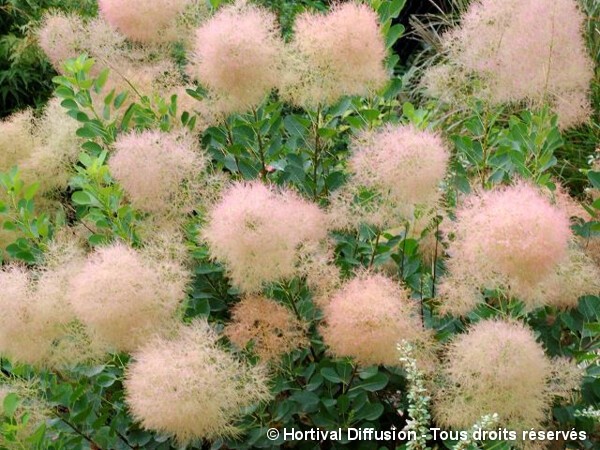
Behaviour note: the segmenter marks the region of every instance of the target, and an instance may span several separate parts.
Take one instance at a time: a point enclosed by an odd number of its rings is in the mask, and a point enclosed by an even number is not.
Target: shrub
[[[599,269],[594,259],[598,229],[600,177],[583,149],[557,183],[553,176],[562,170],[560,158],[574,143],[559,127],[557,100],[584,94],[585,62],[575,30],[582,16],[568,1],[537,10],[547,2],[472,2],[453,39],[446,71],[457,81],[473,81],[460,87],[461,102],[448,105],[413,96],[415,104],[403,102],[409,93],[404,81],[419,72],[411,59],[401,62],[393,47],[405,28],[397,22],[404,0],[326,3],[320,1],[237,3],[193,1],[125,2],[101,0],[99,16],[64,7],[46,14],[36,34],[57,69],[55,96],[42,111],[22,111],[0,123],[0,215],[3,249],[0,273],[0,369],[7,382],[0,381],[0,446],[11,448],[202,448],[356,447],[349,435],[312,442],[287,442],[283,430],[334,432],[348,428],[417,431],[417,439],[359,443],[362,449],[391,445],[409,449],[531,447],[530,441],[483,442],[467,433],[453,434],[451,443],[432,428],[464,431],[499,426],[519,430],[577,430],[564,446],[591,449],[598,436],[592,419],[598,402]],[[508,87],[505,68],[467,67],[484,59],[460,60],[467,48],[485,52],[501,24],[512,41],[496,55],[523,77],[511,98],[490,98],[491,89]],[[549,90],[541,92],[539,64],[546,63],[549,38],[563,65],[564,52],[573,52],[574,64],[558,74],[550,63]],[[38,399],[53,420],[40,420],[24,411]],[[564,14],[565,28],[552,33],[552,11]],[[480,23],[481,15],[500,16],[513,14],[509,22]],[[7,393],[5,386],[33,385],[32,392]],[[526,59],[515,61],[515,43],[521,42]],[[450,102],[455,93],[449,82],[443,85]]]

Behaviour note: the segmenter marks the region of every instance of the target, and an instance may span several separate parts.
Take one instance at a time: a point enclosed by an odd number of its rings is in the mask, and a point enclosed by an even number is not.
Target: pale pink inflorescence
[[[343,285],[323,308],[325,325],[321,329],[324,342],[335,357],[352,357],[362,366],[386,364],[386,365],[398,365],[397,344],[404,339],[427,353],[430,348],[428,344],[429,336],[423,327],[418,314],[417,303],[410,299],[409,292],[390,279],[382,275],[365,273]]]
[[[459,335],[449,344],[441,374],[441,385],[434,395],[433,412],[436,421],[439,425],[456,429],[468,429],[483,416],[496,413],[500,416],[498,426],[513,430],[521,430],[533,428],[542,428],[547,419],[555,395],[562,395],[568,390],[578,388],[580,375],[565,362],[556,362],[566,373],[561,376],[563,385],[556,392],[554,384],[556,375],[553,369],[554,362],[546,356],[542,347],[535,339],[533,331],[521,323],[496,320],[486,320],[473,325],[466,334]]]
[[[125,383],[126,401],[133,416],[147,429],[172,434],[181,444],[199,438],[211,440],[237,434],[235,422],[242,414],[241,409],[269,398],[269,393],[263,368],[250,367],[240,361],[217,345],[217,336],[205,321],[196,321],[192,325],[182,328],[178,337],[172,340],[157,338],[150,341],[134,355],[134,361],[127,370]]]
[[[44,16],[42,24],[38,32],[38,40],[40,46],[57,71],[62,71],[62,66],[67,59],[75,57],[86,50],[82,42],[82,34],[84,34],[84,22],[81,16],[74,14],[70,15],[62,13],[49,13]]]
[[[0,283],[2,287],[0,291],[0,301],[3,313],[0,319],[0,353],[16,362],[38,365],[42,363],[49,352],[52,339],[60,334],[60,327],[63,323],[46,323],[41,310],[46,309],[46,305],[31,301],[34,291],[29,273],[24,269],[17,267],[10,267],[0,271]]]
[[[60,239],[49,243],[46,263],[34,271],[15,266],[9,266],[0,271],[0,307],[3,312],[0,322],[0,353],[10,358],[15,362],[25,363],[40,367],[64,367],[83,362],[96,361],[104,355],[106,348],[92,341],[81,325],[77,323],[75,315],[67,299],[69,280],[81,260],[81,250],[71,241],[67,243]]]
[[[180,206],[186,191],[185,182],[193,182],[194,178],[198,177],[206,162],[194,137],[190,135],[177,133],[165,133],[158,131],[151,130],[120,135],[114,144],[115,150],[109,161],[109,167],[112,175],[124,188],[133,206],[144,211],[155,213],[166,212]]]
[[[449,151],[440,136],[429,131],[419,130],[411,125],[387,125],[379,130],[359,137],[352,145],[352,152],[349,162],[350,179],[346,186],[332,196],[332,217],[337,226],[342,226],[346,222],[356,224],[363,222],[379,227],[397,226],[404,220],[413,220],[417,211],[434,207],[441,195],[440,185],[446,173],[450,156]],[[367,190],[368,195],[360,195]]]
[[[448,249],[450,257],[448,264],[449,277],[442,283],[440,290],[445,302],[442,309],[455,314],[467,314],[479,301],[477,293],[480,288],[506,288],[530,307],[538,306],[538,292],[541,284],[556,274],[559,266],[567,260],[569,244],[572,236],[567,215],[548,201],[536,188],[524,183],[519,183],[513,186],[497,188],[493,190],[471,195],[456,212],[456,222],[453,227],[455,236]]]
[[[130,39],[134,41],[145,43],[154,43],[164,41],[174,37],[172,31],[178,16],[183,12],[191,0],[99,0],[99,6],[100,12],[107,22]]]
[[[237,347],[243,349],[251,343],[252,350],[263,361],[277,361],[281,356],[307,344],[308,340],[306,336],[308,325],[296,318],[291,310],[273,300],[260,296],[253,295],[243,298],[232,310],[232,320],[225,328],[224,333]]]
[[[168,335],[176,327],[179,317],[179,308],[185,297],[185,291],[188,278],[187,272],[175,262],[154,260],[122,244],[118,243],[97,250],[89,256],[84,265],[72,279],[69,288],[69,300],[78,319],[89,328],[92,335],[118,351],[132,351],[144,343],[153,335]]]
[[[569,248],[567,256],[557,267],[554,273],[539,283],[537,287],[526,299],[526,305],[531,306],[551,305],[561,309],[577,308],[579,297],[586,295],[593,295],[600,292],[600,269],[595,263],[592,257],[573,242]]]
[[[208,224],[202,235],[209,245],[211,255],[217,260],[224,263],[234,285],[244,292],[257,292],[267,283],[288,279],[303,272],[298,266],[304,254],[313,251],[327,235],[326,218],[318,206],[303,199],[292,191],[268,186],[256,181],[245,183],[236,183],[225,191],[222,198],[209,212]]]
[[[196,34],[196,43],[190,73],[208,88],[214,101],[214,105],[221,113],[242,112],[258,106],[268,93],[279,84],[283,45],[275,15],[261,7],[241,2],[221,8],[212,18],[201,25]]]
[[[118,33],[100,18],[85,20],[76,13],[49,12],[44,15],[43,20],[37,34],[39,44],[57,71],[63,72],[63,65],[67,59],[77,57],[83,53],[98,60],[103,67],[106,63],[125,58],[127,51],[125,44],[125,37]],[[97,66],[91,70],[95,75],[101,70]]]
[[[468,76],[474,73],[482,83],[476,95],[487,99],[493,103],[526,102],[539,105],[542,101],[550,103],[558,114],[561,127],[566,128],[586,121],[590,112],[589,90],[593,74],[593,64],[587,52],[583,36],[584,15],[575,0],[479,0],[471,4],[469,9],[462,19],[461,26],[444,36],[444,43],[449,53],[451,72],[462,74],[463,83],[470,83]]]
[[[167,55],[164,49],[151,46],[133,46],[127,43],[125,37],[113,29],[102,18],[84,19],[77,14],[47,13],[37,34],[40,45],[59,73],[64,71],[63,65],[66,59],[76,57],[84,53],[95,60],[95,64],[91,69],[91,76],[97,76],[104,69],[109,68],[109,76],[101,93],[91,92],[93,104],[99,110],[103,110],[105,96],[114,89],[116,96],[122,93],[128,94],[120,109],[124,112],[133,101],[139,101],[139,95],[147,96],[153,105],[157,102],[158,97],[169,100],[172,94],[178,94],[178,114],[186,110],[191,113],[201,110],[197,118],[199,127],[205,127],[205,117],[210,115],[203,103],[192,99],[185,91],[185,83],[180,70]]]
[[[76,135],[76,131],[80,127],[80,123],[65,114],[65,110],[60,104],[60,98],[51,98],[47,104],[41,117],[36,120],[32,136],[35,142],[30,155],[20,166],[23,180],[28,184],[39,183],[39,194],[46,194],[66,188],[70,178],[74,173],[74,164],[77,162],[83,140]]]
[[[0,171],[7,171],[15,165],[19,167],[21,178],[26,184],[39,183],[38,193],[46,194],[54,190],[66,188],[68,180],[73,172],[73,163],[77,161],[82,140],[75,135],[79,122],[65,115],[64,110],[57,97],[49,100],[41,116],[37,117],[29,110],[17,113],[0,123]]]
[[[33,136],[34,124],[34,116],[32,110],[29,109],[13,114],[0,122],[0,171],[5,172],[9,170],[16,165],[21,165],[22,161],[26,160],[30,155],[35,143]]]
[[[386,49],[377,14],[368,6],[358,2],[351,1],[334,5],[328,14],[306,12],[297,17],[294,29],[294,37],[286,52],[286,68],[281,93],[285,99],[299,106],[311,108],[332,104],[344,95],[366,95],[382,87],[389,77],[384,64]]]

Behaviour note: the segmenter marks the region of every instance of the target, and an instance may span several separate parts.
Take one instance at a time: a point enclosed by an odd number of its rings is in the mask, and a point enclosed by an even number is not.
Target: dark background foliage
[[[75,10],[85,15],[95,13],[96,5],[93,0],[0,0],[0,117],[4,117],[16,110],[22,109],[28,106],[38,107],[43,106],[54,90],[51,80],[56,74],[51,65],[35,41],[34,30],[45,11],[56,8],[64,11]]]

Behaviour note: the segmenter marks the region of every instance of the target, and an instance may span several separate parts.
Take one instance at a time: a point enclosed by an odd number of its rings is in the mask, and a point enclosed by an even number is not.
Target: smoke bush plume
[[[178,337],[172,340],[156,337],[134,354],[135,361],[128,368],[125,381],[126,401],[133,416],[147,429],[174,435],[181,444],[196,438],[213,439],[235,435],[238,431],[234,422],[242,415],[241,408],[269,398],[269,393],[264,372],[260,367],[249,367],[218,347],[216,334],[205,321],[196,321],[192,325],[182,328]]]

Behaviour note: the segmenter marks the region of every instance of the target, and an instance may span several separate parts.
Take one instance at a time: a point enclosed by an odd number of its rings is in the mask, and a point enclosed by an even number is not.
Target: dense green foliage
[[[90,250],[120,240],[135,248],[142,248],[145,213],[134,208],[106,165],[117,137],[132,130],[158,129],[167,132],[180,127],[195,132],[210,157],[212,173],[224,173],[234,180],[265,180],[276,185],[289,186],[325,208],[330,194],[346,183],[348,147],[353,136],[388,123],[410,124],[421,130],[440,130],[453,147],[442,210],[452,211],[463,195],[519,179],[554,190],[558,181],[583,199],[586,187],[600,189],[600,174],[589,167],[600,135],[598,75],[593,90],[595,111],[591,124],[564,133],[559,130],[556,117],[548,109],[528,110],[493,108],[476,100],[461,111],[444,109],[403,85],[406,62],[391,53],[387,68],[396,73],[385,88],[372,98],[345,97],[335,104],[311,112],[292,107],[273,96],[248,114],[236,114],[201,131],[192,111],[182,111],[180,97],[130,99],[127,94],[105,89],[111,70],[94,71],[99,64],[85,55],[69,60],[64,74],[57,77],[32,40],[30,27],[46,9],[54,7],[75,8],[60,1],[34,2],[5,0],[0,6],[0,116],[27,104],[42,105],[54,90],[67,115],[79,121],[78,137],[82,138],[81,152],[67,188],[57,195],[66,213],[51,216],[39,208],[36,197],[38,185],[22,182],[18,168],[0,175],[3,194],[0,212],[4,229],[17,232],[19,237],[5,249],[5,259],[33,267],[44,263],[44,256],[58,229],[82,223],[90,230],[86,244]],[[527,312],[522,302],[499,291],[485,291],[486,302],[462,319],[441,314],[437,288],[446,271],[440,224],[445,218],[439,213],[416,236],[405,221],[393,230],[363,226],[355,232],[333,232],[335,262],[346,279],[359,270],[385,270],[409,287],[425,327],[434,331],[436,341],[444,344],[476,322],[490,318],[512,318],[530,324],[549,356],[569,357],[585,370],[580,393],[552,410],[552,427],[587,431],[588,440],[558,444],[583,449],[599,448],[598,422],[577,412],[600,404],[600,298],[593,291],[579,299],[578,307],[565,311],[549,305]],[[189,448],[280,448],[283,438],[271,442],[266,435],[268,429],[404,428],[414,411],[406,369],[402,367],[374,366],[362,367],[349,358],[336,358],[329,354],[317,327],[323,316],[305,279],[299,277],[267,287],[266,295],[284,305],[309,326],[310,345],[286,355],[271,376],[272,401],[249,408],[240,424],[240,437],[192,443]],[[4,400],[0,436],[17,448],[64,449],[178,449],[178,444],[169,436],[142,429],[129,414],[122,381],[131,355],[114,353],[101,364],[76,366],[68,370],[40,370],[1,358],[2,377],[32,387],[42,396],[47,421],[30,431],[29,396],[9,394]],[[203,317],[220,330],[231,320],[231,309],[241,297],[226,275],[225,268],[210,257],[209,249],[198,236],[206,222],[206,210],[199,206],[185,220],[186,245],[193,264],[193,277],[186,302],[184,322]],[[372,0],[371,5],[378,11],[389,50],[403,34],[405,27],[394,23],[406,2]],[[573,232],[583,241],[600,237],[600,201],[584,202],[590,218],[572,224]],[[265,2],[279,11],[284,34],[289,34],[294,15],[306,8],[326,9],[326,2],[314,1]],[[336,443],[295,442],[292,448],[407,448],[407,442],[352,442],[343,439]],[[421,251],[426,236],[435,239],[434,259],[430,261]],[[599,55],[598,34],[590,24],[588,45]],[[428,440],[429,447],[455,449],[456,441]],[[204,99],[205,91],[201,86],[187,94],[199,100]],[[483,448],[510,448],[509,443],[482,443]],[[247,359],[258,362],[250,346],[240,352]],[[102,96],[104,111],[95,110],[93,97]],[[92,7],[76,6],[92,16]],[[30,435],[23,442],[21,429]],[[223,345],[234,349],[224,338]]]

